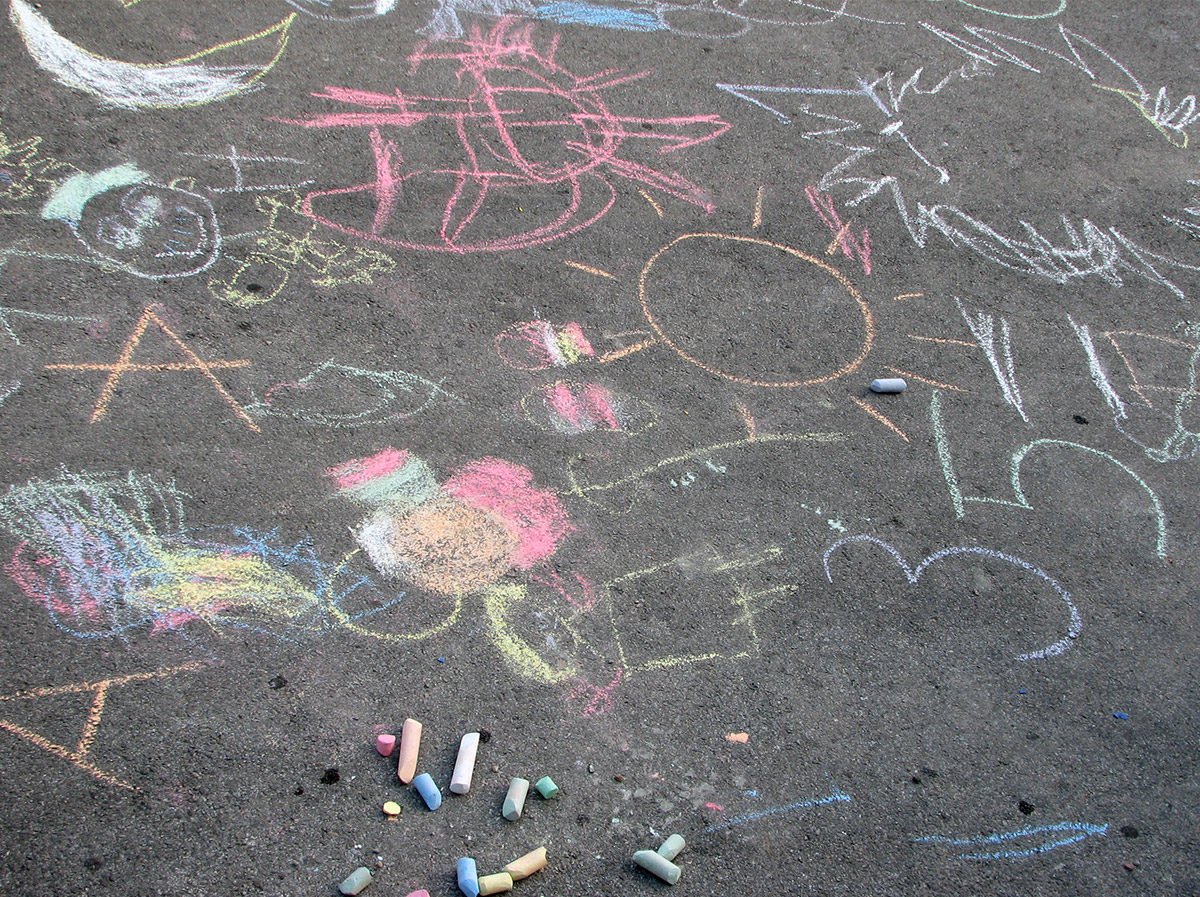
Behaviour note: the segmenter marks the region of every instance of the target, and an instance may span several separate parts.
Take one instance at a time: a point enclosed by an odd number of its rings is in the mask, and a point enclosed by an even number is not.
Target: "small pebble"
[[[615,782],[620,783],[624,782],[624,776],[620,774],[616,774],[613,778]]]
[[[338,889],[341,894],[351,897],[358,894],[371,884],[373,879],[370,870],[366,867],[359,867],[338,885]]]
[[[681,868],[652,850],[639,850],[633,855],[633,859],[636,864],[668,884],[673,885],[677,883],[681,875]]]
[[[510,874],[506,872],[501,872],[480,877],[478,881],[479,885],[479,894],[483,897],[494,894],[508,892],[513,890],[513,880]]]
[[[389,817],[395,817],[401,815],[402,811],[402,807],[397,803],[393,801],[387,801],[382,806],[382,812]]]
[[[1127,862],[1123,864],[1123,868],[1127,871],[1132,872],[1135,868],[1135,864]]]
[[[1120,720],[1130,720],[1129,714],[1119,711],[1113,713],[1113,718]]]

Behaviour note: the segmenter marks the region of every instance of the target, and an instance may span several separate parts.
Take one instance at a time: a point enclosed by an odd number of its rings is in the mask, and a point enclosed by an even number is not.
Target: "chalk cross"
[[[31,701],[65,695],[92,693],[93,699],[76,745],[72,748],[56,742],[37,732],[0,717],[0,730],[5,731],[69,763],[102,783],[133,791],[140,789],[92,762],[91,750],[100,726],[110,690],[128,684],[168,678],[180,673],[194,671],[203,667],[200,662],[148,672],[57,686],[37,688],[0,696],[0,704],[18,701]]]
[[[190,348],[160,317],[157,311],[160,307],[152,303],[146,307],[122,349],[118,360],[114,363],[51,364],[45,366],[45,370],[88,371],[108,371],[108,376],[96,401],[90,420],[94,424],[105,417],[110,403],[123,377],[130,373],[157,373],[197,371],[205,378],[239,419],[253,432],[261,432],[260,428],[214,374],[213,369],[243,368],[253,364],[249,359],[206,361]],[[134,363],[132,359],[147,329],[152,323],[172,342],[187,361],[151,364]]]

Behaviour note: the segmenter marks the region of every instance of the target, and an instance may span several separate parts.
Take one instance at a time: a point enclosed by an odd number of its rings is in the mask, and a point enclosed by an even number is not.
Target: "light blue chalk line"
[[[665,24],[652,11],[632,9],[627,10],[576,0],[556,0],[556,2],[541,3],[536,8],[537,18],[552,21],[559,24],[581,24],[621,30],[645,32],[665,30]]]
[[[763,819],[841,802],[852,802],[851,796],[836,788],[832,793],[824,797],[799,801],[781,806],[737,816],[724,822],[707,827],[704,833],[712,833],[747,823],[759,821]]]
[[[1012,859],[1026,858],[1084,840],[1094,835],[1105,835],[1109,826],[1105,824],[1078,823],[1065,821],[1049,825],[1026,828],[1011,832],[994,834],[972,838],[954,838],[943,836],[928,836],[915,839],[914,843],[940,844],[963,847],[977,847],[987,845],[1000,845],[1010,841],[1051,832],[1073,832],[1069,837],[1046,842],[1023,850],[1010,850],[987,853],[962,853],[957,858],[967,860]]]

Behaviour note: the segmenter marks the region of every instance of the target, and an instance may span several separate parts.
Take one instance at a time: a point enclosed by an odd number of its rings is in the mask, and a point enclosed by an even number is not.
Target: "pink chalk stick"
[[[410,784],[415,776],[422,730],[422,723],[410,718],[405,720],[401,734],[397,772],[398,779],[405,784]]]
[[[384,757],[389,757],[392,753],[396,744],[396,736],[392,734],[379,734],[376,739],[376,749],[379,754]]]
[[[407,897],[430,897],[429,892],[424,889],[419,889],[421,890],[414,891],[407,895]]]

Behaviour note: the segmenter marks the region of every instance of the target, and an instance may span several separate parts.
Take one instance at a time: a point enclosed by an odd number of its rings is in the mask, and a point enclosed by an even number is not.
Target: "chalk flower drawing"
[[[941,234],[948,242],[1007,268],[1064,283],[1093,276],[1118,287],[1126,276],[1140,277],[1185,299],[1185,291],[1172,278],[1170,269],[1196,272],[1200,267],[1148,250],[1115,226],[1099,226],[1087,218],[1059,215],[1062,236],[1056,237],[1043,227],[1022,219],[1008,229],[984,221],[952,203],[935,201],[940,192],[957,179],[944,149],[935,149],[914,138],[905,118],[920,117],[931,98],[1010,65],[1033,76],[1044,74],[1035,62],[1084,76],[1089,87],[1124,97],[1171,145],[1187,147],[1190,129],[1200,118],[1193,95],[1171,104],[1166,87],[1153,94],[1117,59],[1086,37],[1060,26],[1061,47],[1056,49],[970,25],[964,28],[965,36],[924,23],[923,28],[970,57],[966,64],[942,77],[930,77],[922,66],[906,76],[890,70],[876,79],[838,85],[717,83],[717,87],[767,112],[783,125],[801,122],[800,138],[835,146],[844,156],[823,174],[816,185],[819,192],[844,197],[847,208],[854,208],[879,195],[889,197],[913,242],[923,249],[933,234]],[[788,97],[799,103],[800,119],[779,108]]]
[[[393,248],[461,253],[510,250],[539,245],[574,234],[602,218],[617,200],[612,178],[619,177],[710,211],[714,208],[705,191],[681,175],[630,159],[625,153],[634,141],[652,141],[661,155],[686,149],[721,136],[730,126],[715,115],[651,117],[619,115],[611,109],[603,92],[649,75],[610,70],[579,76],[557,61],[557,38],[535,44],[533,27],[505,19],[485,33],[475,27],[467,39],[421,44],[408,58],[410,76],[428,75],[455,92],[438,97],[396,90],[387,94],[331,85],[315,96],[342,104],[347,110],[289,122],[308,128],[365,128],[375,169],[372,181],[308,193],[301,207],[303,213],[337,231]],[[447,133],[457,145],[454,159],[423,158],[423,152],[443,153]]]

